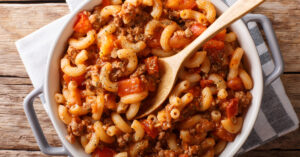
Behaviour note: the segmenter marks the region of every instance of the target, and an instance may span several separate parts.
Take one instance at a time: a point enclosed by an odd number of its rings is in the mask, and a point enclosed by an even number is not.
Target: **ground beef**
[[[119,147],[123,147],[127,145],[130,140],[130,135],[131,134],[127,133],[123,135],[118,137],[117,139],[118,145]]]
[[[199,144],[206,138],[207,134],[206,132],[202,133],[198,133],[193,136],[193,137],[195,140],[194,139],[194,144]]]
[[[186,35],[185,32],[186,31],[180,30],[176,31],[175,31],[173,35],[174,36],[180,36],[181,37]]]
[[[192,30],[191,32],[190,28],[189,28],[185,29],[184,33],[185,31],[185,35],[188,39],[189,38],[193,36]]]
[[[124,65],[126,65],[125,61],[123,62],[124,61],[115,60],[117,61],[113,61],[112,64],[112,69],[113,69],[111,73],[111,78],[109,78],[113,81],[118,81],[119,78],[123,77],[124,72],[126,71],[126,66]]]
[[[166,133],[164,131],[160,131],[162,132],[159,132],[158,136],[158,140],[162,140],[165,136]]]
[[[162,150],[162,145],[160,141],[158,141],[157,143],[156,141],[155,148],[154,149],[158,152]]]
[[[161,150],[160,152],[159,150],[158,156],[161,157],[176,157],[176,153],[174,151],[170,150]]]
[[[188,149],[189,150],[185,153],[188,154],[190,156],[194,156],[192,155],[198,154],[199,150],[200,150],[200,146],[198,145],[192,145],[194,146],[189,146]]]
[[[142,75],[146,72],[146,65],[144,64],[139,64],[138,67],[134,73],[133,74],[132,73],[130,77],[132,78],[141,76]]]
[[[120,17],[121,15],[124,24],[128,24],[133,21],[134,18],[135,20],[136,14],[136,8],[132,5],[128,3],[124,3],[122,6],[121,12],[120,13]]]
[[[206,119],[201,119],[201,121],[197,124],[195,128],[196,128],[196,132],[198,133],[202,133],[207,132],[213,130],[215,125],[214,124],[214,123]]]
[[[103,125],[104,124],[108,126],[114,125],[114,124],[111,118],[107,117],[109,118],[105,118],[103,121]]]
[[[129,26],[126,30],[127,32],[127,36],[128,40],[135,42],[141,41],[145,41],[146,39],[144,35],[144,29],[140,27],[137,26],[132,28],[130,27]]]
[[[122,17],[120,15],[116,15],[113,20],[113,24],[114,22],[115,26],[120,27],[124,26],[123,25]]]
[[[86,129],[86,125],[83,123],[81,122],[83,121],[78,118],[73,118],[70,124],[69,123],[69,128],[71,129],[69,129],[72,134],[76,136],[80,136],[84,134],[82,133],[84,133]]]
[[[252,97],[251,93],[247,91],[248,92],[240,91],[239,92],[235,92],[235,97],[239,99],[239,105],[240,105],[244,108],[248,108],[249,104],[250,105],[252,98]]]
[[[75,64],[75,59],[77,55],[79,52],[80,51],[71,46],[69,46],[67,50],[67,55],[68,53],[67,57],[71,62],[71,64]]]
[[[99,16],[99,14],[93,14],[89,16],[89,20],[93,27],[93,29],[96,29],[94,30],[99,31],[101,27]]]
[[[168,15],[170,20],[171,19],[173,21],[177,21],[181,20],[180,16],[180,12],[178,11],[172,10],[168,10]]]
[[[86,132],[90,132],[90,133],[94,131],[93,125],[92,121],[94,120],[89,116],[85,116],[82,121],[82,124],[86,126]]]

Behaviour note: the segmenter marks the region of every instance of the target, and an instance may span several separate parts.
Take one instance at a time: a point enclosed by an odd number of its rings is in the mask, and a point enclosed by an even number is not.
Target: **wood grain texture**
[[[11,2],[16,3],[26,3],[24,2],[29,3],[42,3],[40,2],[45,3],[54,2],[58,2],[62,3],[66,1],[64,0],[0,0],[0,3],[13,3]]]
[[[275,157],[295,157],[299,156],[299,151],[291,150],[292,151],[285,150],[287,151],[275,150],[272,150],[268,151],[252,151],[244,154],[239,157],[272,157],[270,156]]]
[[[28,78],[18,78],[4,77],[0,77],[0,113],[0,134],[0,149],[19,149],[34,150],[38,150],[37,144],[30,128],[23,109],[23,101],[25,97],[33,88]],[[60,145],[60,141],[59,141],[55,131],[52,126],[50,120],[46,114],[40,101],[36,101],[34,106],[40,122],[42,128],[50,144],[56,145]]]
[[[0,40],[0,48],[1,52],[0,63],[0,75],[26,77],[27,74],[21,61],[15,46],[15,41],[29,34],[43,26],[60,17],[68,13],[68,9],[66,4],[19,4],[0,4]]]
[[[28,151],[12,150],[0,150],[0,157],[28,157],[26,156],[30,157],[28,156],[33,157],[49,157],[51,156],[45,155],[41,152],[39,151]],[[56,156],[59,157],[63,157],[61,156]]]

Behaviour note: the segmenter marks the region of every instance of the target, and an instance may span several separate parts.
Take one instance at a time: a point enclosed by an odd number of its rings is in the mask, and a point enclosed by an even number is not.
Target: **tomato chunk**
[[[73,28],[75,32],[82,33],[86,33],[90,30],[92,29],[92,24],[91,24],[87,15],[84,11],[82,12],[80,12],[77,16],[77,21],[76,21],[74,26]]]
[[[145,89],[143,82],[137,77],[133,78],[132,78],[124,80],[118,82],[118,96],[122,97],[130,94],[139,93],[144,91]]]
[[[186,154],[180,154],[179,157],[188,157],[188,155]]]
[[[196,5],[196,4],[195,0],[167,0],[166,5],[166,7],[172,9],[176,10],[191,9],[195,7]]]
[[[158,130],[152,125],[154,124],[151,124],[151,122],[147,120],[143,120],[145,121],[142,121],[142,124],[144,129],[147,134],[148,135],[152,138],[154,139],[156,138],[158,134]]]
[[[236,77],[232,79],[227,82],[227,86],[231,89],[237,91],[243,90],[244,88],[243,84],[240,78],[238,77]]]
[[[102,0],[101,7],[105,7],[106,6],[111,5],[111,0]]]
[[[201,88],[204,88],[208,86],[212,86],[214,84],[213,80],[201,80],[200,83]]]
[[[188,90],[188,93],[190,93],[195,97],[200,97],[201,95],[201,90],[199,86],[196,86]]]
[[[156,81],[153,77],[149,77],[147,78],[147,82],[146,86],[148,91],[153,92],[156,90]]]
[[[238,113],[238,102],[239,102],[238,98],[232,98],[234,99],[230,99],[228,106],[226,106],[226,113],[228,118],[231,118],[237,115]]]
[[[65,74],[64,73],[63,78],[67,85],[70,81],[74,81],[80,86],[85,79],[85,76],[83,75],[75,77],[67,76],[69,75]]]
[[[184,32],[180,32],[176,33],[176,31],[172,37],[171,37],[169,42],[170,46],[171,47],[175,49],[181,49],[188,45],[191,41],[192,43],[192,38],[187,38],[184,34]]]
[[[159,73],[159,69],[158,58],[157,56],[151,56],[153,57],[149,57],[145,59],[146,68],[148,73],[148,74],[152,75],[157,74]]]
[[[116,152],[111,149],[107,147],[102,148],[104,149],[96,148],[97,149],[93,152],[92,157],[113,157],[115,153]]]
[[[223,41],[221,41],[212,39],[208,41],[203,45],[204,50],[205,49],[213,49],[220,50],[224,49],[225,45]]]
[[[160,40],[161,34],[163,30],[164,29],[157,29],[159,30],[155,30],[153,35],[151,39],[147,40],[147,45],[151,48],[161,48]]]
[[[224,41],[226,33],[226,29],[223,30],[216,35],[213,39],[217,40]]]
[[[116,38],[114,35],[110,34],[108,35],[106,35],[101,38],[100,53],[101,58],[102,56],[106,56],[110,54],[114,47],[114,44],[110,44],[113,43],[118,40]]]
[[[193,24],[190,28],[190,30],[191,30],[193,34],[193,38],[195,38],[203,33],[207,28],[208,27],[201,25],[203,24],[197,23]]]
[[[223,128],[221,127],[217,128],[213,133],[213,134],[221,139],[226,141],[231,142],[234,140],[236,135],[231,133],[230,133]]]
[[[104,99],[105,97],[105,107],[109,109],[114,110],[117,108],[116,97],[114,94],[105,94]]]

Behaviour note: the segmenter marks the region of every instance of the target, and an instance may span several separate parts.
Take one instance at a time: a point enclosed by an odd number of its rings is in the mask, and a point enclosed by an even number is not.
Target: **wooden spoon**
[[[214,23],[210,25],[206,31],[205,31],[190,44],[186,47],[180,52],[173,56],[159,59],[160,68],[162,68],[163,74],[162,72],[161,80],[156,95],[151,100],[151,106],[145,110],[143,114],[142,114],[137,118],[141,118],[151,113],[159,107],[165,100],[167,98],[173,87],[177,77],[177,74],[183,63],[190,56],[196,51],[207,41],[213,37],[222,30],[230,25],[230,24],[239,19],[244,15],[252,10],[265,1],[263,0],[238,0],[235,4],[225,11]]]

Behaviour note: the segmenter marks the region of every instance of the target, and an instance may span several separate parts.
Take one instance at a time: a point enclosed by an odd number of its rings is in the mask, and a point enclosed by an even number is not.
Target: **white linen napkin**
[[[239,153],[245,152],[255,148],[263,144],[290,132],[298,128],[299,121],[291,104],[285,92],[284,88],[280,79],[278,79],[269,86],[265,88],[261,109],[259,112],[258,117],[253,130],[245,143],[240,150]],[[48,54],[56,36],[57,36],[62,24],[70,17],[67,15],[45,26],[31,34],[17,41],[16,46],[20,56],[25,66],[25,68],[35,89],[43,85],[44,76]],[[268,52],[268,49],[256,24],[257,23],[252,23],[248,25],[249,30],[254,40],[262,62],[264,75],[268,75],[272,71],[274,64]],[[70,10],[74,10],[83,0],[66,0]],[[224,0],[230,5],[237,0]],[[44,109],[48,112],[48,108]]]

